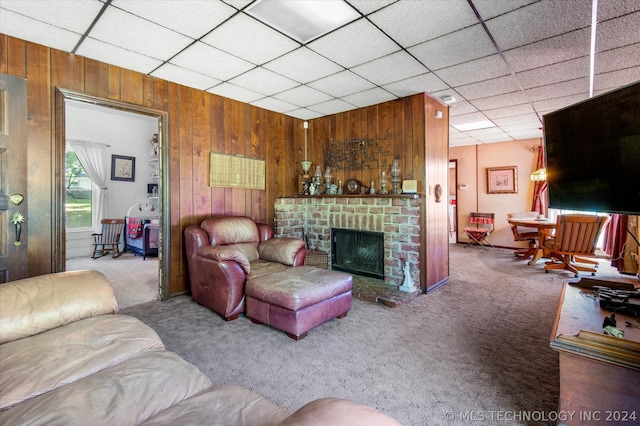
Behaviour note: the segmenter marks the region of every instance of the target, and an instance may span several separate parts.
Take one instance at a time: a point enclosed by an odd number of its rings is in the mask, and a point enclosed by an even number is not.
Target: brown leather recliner
[[[234,216],[216,216],[205,219],[200,225],[189,225],[184,232],[191,291],[193,299],[215,311],[228,321],[235,319],[245,310],[245,283],[248,274],[258,275],[297,266],[304,265],[307,250],[302,240],[291,238],[273,238],[273,230],[269,225],[256,223],[250,217]]]

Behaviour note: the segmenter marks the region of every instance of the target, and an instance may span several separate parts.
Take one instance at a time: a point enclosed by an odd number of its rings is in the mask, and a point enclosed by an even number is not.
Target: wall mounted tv
[[[632,84],[553,112],[543,116],[546,152],[549,207],[569,210],[640,215],[640,81]]]

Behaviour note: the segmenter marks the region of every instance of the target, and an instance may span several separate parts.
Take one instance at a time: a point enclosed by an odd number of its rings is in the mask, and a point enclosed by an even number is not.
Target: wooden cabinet
[[[599,301],[590,290],[565,283],[562,291],[551,338],[551,347],[559,352],[560,382],[560,396],[558,412],[568,414],[562,418],[564,425],[614,424],[638,424],[640,420],[640,328],[625,327],[625,321],[640,325],[637,319],[618,312],[615,317],[617,327],[625,331],[625,339],[619,339],[603,334],[603,324],[605,317],[611,316],[612,311],[600,308]],[[595,282],[606,285],[606,281],[584,279],[580,281]]]

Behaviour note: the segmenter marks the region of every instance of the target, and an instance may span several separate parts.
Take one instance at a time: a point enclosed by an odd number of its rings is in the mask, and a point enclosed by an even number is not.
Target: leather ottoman
[[[300,266],[260,276],[248,276],[245,289],[246,299],[246,306],[245,315],[255,323],[263,323],[287,333],[287,335],[295,340],[303,339],[309,330],[322,324],[334,318],[344,318],[351,307],[352,299],[352,275],[342,272],[334,271],[308,266]]]

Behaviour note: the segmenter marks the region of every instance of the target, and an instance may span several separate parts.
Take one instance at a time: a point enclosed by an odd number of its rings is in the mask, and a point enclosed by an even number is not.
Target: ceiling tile
[[[445,1],[399,1],[369,16],[372,22],[399,44],[408,47],[421,43],[477,23],[477,19],[466,0],[449,0]],[[402,25],[397,24],[402,21]]]
[[[255,64],[260,65],[295,49],[300,46],[300,44],[281,34],[253,18],[243,14],[238,14],[202,38],[203,42]]]
[[[216,1],[196,0],[164,1],[160,3],[156,0],[114,0],[111,4],[116,7],[122,9],[194,39],[198,39],[219,25],[235,13],[236,9],[221,2]]]
[[[468,102],[457,102],[449,106],[449,113],[450,117],[478,112],[477,108]]]
[[[626,69],[598,74],[594,75],[594,94],[596,94],[600,91],[607,91],[640,81],[640,67],[632,67]]]
[[[294,88],[277,94],[273,96],[274,98],[285,101],[298,106],[304,107],[324,102],[334,98],[333,97],[310,87],[306,86],[299,86]]]
[[[284,113],[292,110],[296,110],[300,107],[271,97],[266,97],[259,100],[255,101],[251,103],[252,105],[272,111],[277,112]]]
[[[590,51],[590,27],[571,32],[530,44],[512,49],[504,52],[505,57],[512,68],[516,72],[537,68],[577,58],[588,56]]]
[[[497,95],[471,101],[470,102],[477,108],[482,111],[483,110],[493,108],[500,108],[523,104],[527,104],[528,100],[524,93],[520,91]]]
[[[587,77],[575,79],[529,89],[526,90],[528,99],[532,102],[566,96],[588,92],[589,88],[589,78]]]
[[[448,88],[448,86],[432,73],[425,73],[420,75],[385,85],[383,85],[383,88],[399,97],[409,96],[418,93],[431,93]]]
[[[600,22],[614,18],[621,17],[630,13],[640,11],[640,3],[636,0],[616,0],[614,1],[602,1],[598,2],[598,19]]]
[[[338,72],[343,70],[344,68],[328,60],[316,53],[305,47],[302,47],[270,62],[264,65],[264,68],[285,76],[301,83],[307,83]]]
[[[339,99],[335,99],[330,101],[325,102],[311,106],[307,109],[321,113],[325,115],[333,114],[355,109],[355,105],[351,104]]]
[[[255,67],[255,65],[200,42],[196,42],[176,56],[172,58],[170,62],[183,68],[198,72],[222,80],[226,80]]]
[[[350,71],[343,71],[333,75],[314,81],[308,84],[311,87],[336,97],[340,97],[376,87],[373,84],[358,76]]]
[[[260,67],[258,67],[234,78],[230,80],[231,83],[254,91],[258,93],[262,93],[268,96],[290,89],[299,85],[299,83]]]
[[[539,0],[511,0],[507,1],[485,0],[474,0],[473,3],[478,11],[483,20],[487,20],[522,7],[528,4],[535,2]]]
[[[483,111],[487,118],[491,120],[501,118],[533,113],[535,114],[535,111],[531,105],[527,103],[528,104],[523,104],[506,107],[502,108],[488,109]]]
[[[113,7],[108,7],[90,32],[90,37],[131,51],[162,60],[167,60],[190,44],[193,40],[185,36],[136,16]]]
[[[51,24],[55,27],[72,31],[81,34],[85,33],[103,6],[103,2],[96,0],[85,0],[81,2],[74,0],[38,1],[12,0],[2,0],[0,3],[0,8],[8,10],[43,23]],[[12,28],[13,25],[3,25],[0,31],[5,33],[5,28]],[[34,35],[38,34],[32,28],[26,27],[24,31],[33,31]],[[41,44],[49,46],[46,42]],[[43,38],[47,34],[42,34]],[[4,15],[4,11],[0,15]]]
[[[511,75],[501,77],[461,86],[457,86],[456,90],[461,96],[467,100],[472,100],[519,91],[519,88],[517,82]]]
[[[82,35],[47,24],[4,9],[0,9],[0,28],[1,32],[7,35],[64,51],[68,52],[72,50],[80,39]]]
[[[537,138],[543,138],[543,131],[540,129],[530,129],[528,130],[508,131],[507,134],[516,140],[532,139]]]
[[[640,42],[632,45],[596,53],[595,58],[595,73],[601,73],[635,67],[640,67]]]
[[[482,58],[439,70],[434,72],[440,79],[453,88],[460,86],[503,76],[510,74],[509,70],[503,60],[497,54],[492,56]]]
[[[589,76],[589,56],[575,59],[534,69],[521,72],[517,74],[519,80],[525,89],[547,85],[569,80],[587,77]]]
[[[486,56],[492,55],[497,53],[496,49],[482,27],[478,24],[417,45],[407,50],[432,71]]]
[[[517,115],[500,118],[496,118],[492,119],[494,123],[502,128],[505,128],[511,126],[527,125],[532,126],[541,125],[540,120],[537,114],[533,113]]]
[[[349,3],[365,16],[373,12],[389,5],[397,1],[398,0],[349,0]]]
[[[588,99],[588,92],[582,94],[578,94],[570,96],[556,98],[547,100],[539,101],[533,103],[534,108],[538,111],[547,111],[549,110],[554,111],[568,106]]]
[[[249,103],[256,101],[264,97],[264,95],[250,90],[242,87],[237,86],[227,82],[225,82],[209,89],[208,92],[232,99],[240,101],[240,102]]]
[[[486,25],[503,51],[516,47],[536,42],[554,36],[590,26],[591,20],[591,1],[579,0],[565,0],[561,1],[539,1],[486,21]]]
[[[304,108],[294,110],[290,111],[287,112],[287,115],[304,120],[308,120],[316,118],[321,117],[323,114]]]
[[[470,135],[473,137],[477,140],[482,143],[495,143],[509,141],[514,139],[504,132],[500,132],[492,135],[486,135],[476,136]]]
[[[351,104],[355,105],[359,107],[363,107],[372,105],[388,101],[396,98],[396,96],[380,88],[374,88],[369,90],[357,93],[351,95],[345,96],[342,99]]]
[[[154,58],[146,56],[90,38],[86,38],[80,46],[76,53],[80,55],[113,65],[147,74],[160,66],[162,62]]]
[[[387,84],[422,74],[427,70],[416,60],[404,51],[400,51],[358,66],[351,68],[351,71],[373,83],[379,85]]]
[[[164,79],[165,80],[178,83],[188,87],[192,87],[201,90],[205,90],[221,82],[220,80],[192,71],[185,69],[169,63],[165,63],[160,67],[152,72],[152,76]]]
[[[395,43],[368,21],[364,19],[360,19],[312,42],[307,45],[310,49],[316,52],[346,68],[349,68],[364,63],[399,50],[399,46]]]
[[[596,40],[596,51],[601,52],[610,49],[640,42],[640,11],[620,18],[613,21],[607,21],[599,23]]]
[[[481,112],[474,112],[474,113],[455,115],[457,116],[450,116],[450,125],[457,125],[487,120],[487,117]]]

